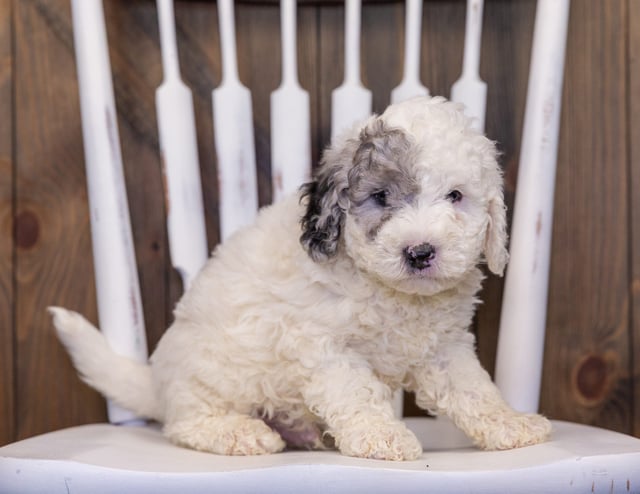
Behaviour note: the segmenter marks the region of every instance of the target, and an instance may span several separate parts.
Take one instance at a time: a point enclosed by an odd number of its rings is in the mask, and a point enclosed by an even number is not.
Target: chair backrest
[[[515,214],[497,363],[497,382],[513,406],[524,411],[537,410],[542,363],[556,156],[569,0],[539,0],[537,11]],[[72,7],[90,202],[100,326],[117,351],[141,360],[146,358],[145,335],[123,174],[103,12],[102,0],[72,0]],[[188,148],[196,141],[191,96],[179,77],[171,1],[158,1],[165,79],[157,97],[160,144],[164,160],[167,200],[170,213],[189,220],[187,230],[172,227],[170,216],[168,229],[173,261],[187,287],[205,256],[201,187],[197,174],[197,152],[184,155],[172,151],[178,142],[178,149]],[[251,96],[238,77],[233,1],[219,0],[218,5],[223,74],[221,83],[213,92],[214,131],[218,163],[221,226],[222,238],[253,218],[258,203]],[[309,176],[311,159],[309,95],[299,86],[296,70],[295,1],[281,0],[283,83],[271,97],[271,146],[273,197],[278,198]],[[344,83],[332,92],[332,134],[372,110],[372,94],[360,82],[360,0],[346,0]],[[484,128],[486,85],[478,78],[483,2],[474,0],[468,2],[463,72],[453,90],[453,99],[465,103],[480,128]],[[419,78],[421,0],[407,0],[405,42],[404,77],[391,96],[392,102],[428,91]],[[135,419],[124,411],[110,405],[110,421],[117,422]],[[187,233],[198,241],[181,244]]]
[[[101,1],[81,1],[73,1],[74,35],[78,72],[86,167],[91,216],[93,253],[100,327],[117,353],[143,361],[147,358],[147,349],[144,320],[124,181],[122,161],[103,10]],[[135,418],[131,413],[109,402],[109,417],[112,422],[124,422]]]
[[[511,234],[510,253],[511,258],[506,278],[501,316],[495,379],[505,398],[516,409],[528,412],[538,411],[546,322],[554,193],[566,40],[569,15],[569,1],[539,1],[536,18],[518,177],[519,186],[516,196]]]

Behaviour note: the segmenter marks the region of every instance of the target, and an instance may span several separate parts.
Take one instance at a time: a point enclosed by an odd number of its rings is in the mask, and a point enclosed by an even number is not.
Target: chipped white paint
[[[221,84],[213,92],[213,112],[215,141],[218,163],[220,230],[222,240],[226,239],[237,229],[254,221],[258,207],[256,166],[251,96],[249,90],[239,81],[236,53],[234,9],[233,0],[217,0],[223,70]]]
[[[139,361],[146,361],[147,353],[145,329],[123,171],[105,26],[102,0],[72,0],[74,37],[80,96],[80,100],[90,212],[95,275],[100,327],[110,344],[116,352]],[[137,418],[130,412],[110,403],[108,403],[109,420],[114,423],[126,422]]]
[[[183,82],[180,76],[173,7],[173,0],[157,0],[164,79],[161,85],[156,92],[156,105],[160,147],[165,178],[165,186],[168,234],[172,264],[181,275],[184,289],[188,288],[208,257],[206,233],[196,134],[193,100],[191,92]]]
[[[505,282],[496,367],[496,382],[508,402],[519,411],[537,412],[542,369],[546,316],[556,166],[564,63],[570,0],[538,0],[526,107],[510,248],[511,258]]]
[[[405,15],[405,37],[404,41],[405,47],[403,78],[400,84],[392,90],[391,97],[391,103],[397,103],[415,96],[425,96],[429,94],[428,89],[420,82],[420,46],[421,38],[422,6],[423,0],[406,0]]]
[[[360,38],[361,16],[361,0],[346,0],[345,5],[345,76],[343,84],[332,91],[332,109],[331,132],[332,139],[341,131],[358,121],[370,115],[372,110],[372,93],[362,85],[360,77]]]
[[[479,74],[483,13],[483,0],[467,0],[466,23],[463,62],[463,68],[461,76],[454,84],[451,91],[451,100],[466,105],[465,113],[474,119],[473,126],[484,133],[486,105],[487,85],[480,78]]]
[[[273,198],[274,202],[298,189],[300,185],[310,179],[311,167],[311,141],[309,95],[298,83],[296,31],[296,0],[281,0],[280,5],[281,12],[282,52],[282,81],[278,89],[271,94],[271,155]]]

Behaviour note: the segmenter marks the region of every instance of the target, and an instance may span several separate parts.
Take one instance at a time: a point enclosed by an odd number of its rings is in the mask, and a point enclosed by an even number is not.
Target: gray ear
[[[301,200],[306,200],[306,212],[301,221],[302,231],[300,242],[314,261],[326,261],[337,253],[339,241],[347,207],[349,202],[347,197],[348,183],[348,173],[353,165],[353,158],[360,142],[357,138],[338,139],[335,145],[326,149],[321,163],[317,170],[313,181],[302,186],[301,191]]]
[[[301,222],[303,232],[300,238],[301,243],[314,261],[325,261],[336,254],[345,213],[340,201],[341,189],[338,167],[330,167],[328,170],[323,170],[315,180],[302,186],[302,199],[307,198],[306,212]]]

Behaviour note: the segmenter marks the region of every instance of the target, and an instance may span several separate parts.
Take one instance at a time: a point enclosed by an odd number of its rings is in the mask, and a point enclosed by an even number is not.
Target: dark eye
[[[386,190],[381,190],[373,193],[370,197],[375,203],[376,204],[381,207],[386,207],[387,205],[387,198],[388,194]]]
[[[455,203],[461,201],[463,197],[462,193],[458,190],[452,190],[446,195],[446,199],[452,203]]]

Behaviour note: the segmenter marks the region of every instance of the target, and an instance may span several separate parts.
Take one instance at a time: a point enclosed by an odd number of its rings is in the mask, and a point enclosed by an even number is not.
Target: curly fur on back
[[[175,310],[175,321],[164,335],[144,371],[113,365],[117,358],[84,319],[61,309],[54,310],[54,324],[84,379],[114,401],[163,422],[165,435],[177,444],[221,454],[263,454],[282,450],[286,446],[324,448],[323,434],[331,434],[342,454],[395,460],[419,458],[423,447],[408,429],[392,415],[391,395],[398,388],[415,391],[420,407],[450,416],[480,447],[492,449],[510,448],[540,442],[549,434],[549,421],[537,415],[520,415],[506,405],[475,355],[473,337],[469,330],[483,276],[477,265],[486,261],[490,270],[501,275],[507,260],[505,211],[502,193],[502,178],[493,143],[472,129],[458,106],[439,98],[420,98],[389,107],[381,116],[373,116],[342,135],[327,150],[312,182],[303,186],[300,193],[263,210],[255,224],[238,232],[218,248]],[[101,356],[99,370],[87,356],[98,348]]]

